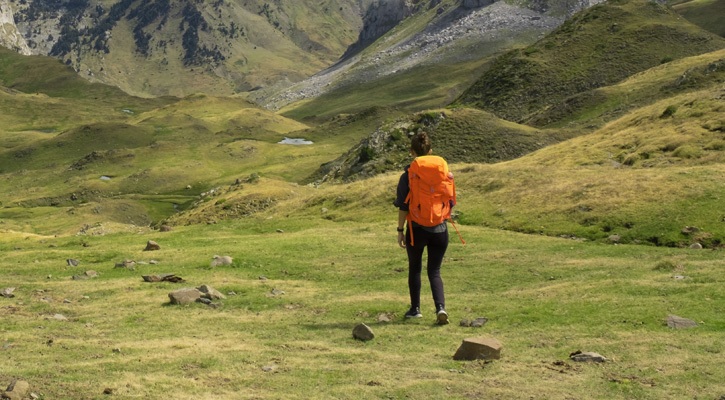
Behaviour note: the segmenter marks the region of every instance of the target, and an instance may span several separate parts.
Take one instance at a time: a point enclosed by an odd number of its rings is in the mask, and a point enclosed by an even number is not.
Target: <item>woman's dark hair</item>
[[[416,155],[421,156],[428,155],[431,149],[431,145],[429,137],[425,131],[420,131],[413,136],[411,140],[411,148],[415,153]]]

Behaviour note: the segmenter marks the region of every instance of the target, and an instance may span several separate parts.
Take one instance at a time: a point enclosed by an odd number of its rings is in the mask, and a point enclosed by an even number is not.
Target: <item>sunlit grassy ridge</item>
[[[611,85],[634,74],[672,60],[722,49],[725,45],[725,39],[686,22],[671,10],[652,2],[634,0],[600,4],[577,14],[551,34],[527,48],[514,50],[500,57],[494,65],[469,89],[461,96],[458,102],[474,106],[494,113],[500,117],[515,121],[525,120],[533,113],[539,112],[560,102],[573,95],[603,86]]]

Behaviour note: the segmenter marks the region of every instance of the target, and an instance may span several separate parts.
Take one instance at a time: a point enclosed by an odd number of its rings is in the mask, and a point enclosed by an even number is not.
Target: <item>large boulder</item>
[[[358,340],[365,341],[373,340],[375,336],[372,330],[364,323],[359,323],[353,330],[353,338]]]
[[[203,285],[195,289],[197,289],[201,294],[201,297],[211,300],[226,299],[226,296],[212,287],[208,285]]]
[[[500,354],[502,346],[499,341],[493,338],[469,338],[464,340],[462,344],[453,357],[454,360],[466,360],[470,361],[479,359],[486,360],[500,359]]]
[[[171,304],[186,305],[196,302],[200,298],[202,297],[202,292],[201,292],[195,288],[183,288],[170,292],[168,295],[170,299]]]
[[[17,400],[21,400],[27,397],[30,386],[28,382],[20,380],[16,380],[9,385],[6,390],[2,395],[2,399]]]

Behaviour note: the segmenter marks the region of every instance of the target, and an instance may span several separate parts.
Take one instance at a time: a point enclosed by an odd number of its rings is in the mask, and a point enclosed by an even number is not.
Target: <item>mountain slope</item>
[[[672,60],[716,50],[725,47],[725,39],[689,24],[671,10],[651,2],[634,0],[614,2],[593,7],[576,15],[550,35],[535,44],[524,49],[511,51],[500,58],[457,102],[487,110],[503,118],[514,121],[525,121],[531,114],[555,105],[570,96],[599,87],[613,84],[633,74]]]
[[[47,2],[40,0],[30,0],[22,3],[12,3],[17,28],[26,38],[32,51],[37,54],[47,54],[61,58],[89,80],[106,82],[136,95],[182,95],[200,91],[222,94],[232,94],[274,84],[280,81],[301,79],[329,65],[340,56],[355,39],[360,28],[360,4],[356,1],[333,0],[321,2],[307,0],[290,2],[266,2],[261,0],[198,2],[183,0],[122,1],[76,0],[65,2]]]

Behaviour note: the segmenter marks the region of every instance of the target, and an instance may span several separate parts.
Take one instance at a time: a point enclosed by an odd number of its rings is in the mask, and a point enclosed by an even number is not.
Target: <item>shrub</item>
[[[367,162],[373,159],[375,155],[375,153],[374,149],[368,146],[363,146],[360,150],[359,156],[360,160],[360,162]]]
[[[675,114],[677,110],[677,106],[671,105],[667,107],[660,117],[661,118],[667,118],[671,117]]]
[[[659,150],[654,146],[650,145],[646,145],[646,146],[641,147],[638,151],[639,156],[643,159],[649,159]]]
[[[691,159],[692,158],[699,158],[702,154],[702,150],[694,146],[688,145],[684,145],[679,147],[673,152],[673,156],[681,158]]]
[[[629,154],[623,161],[623,164],[630,166],[634,165],[638,160],[639,162],[640,157],[638,154],[634,153],[631,153],[633,154]]]
[[[725,140],[723,140],[717,139],[707,144],[704,148],[706,150],[713,150],[720,151],[725,150]]]

